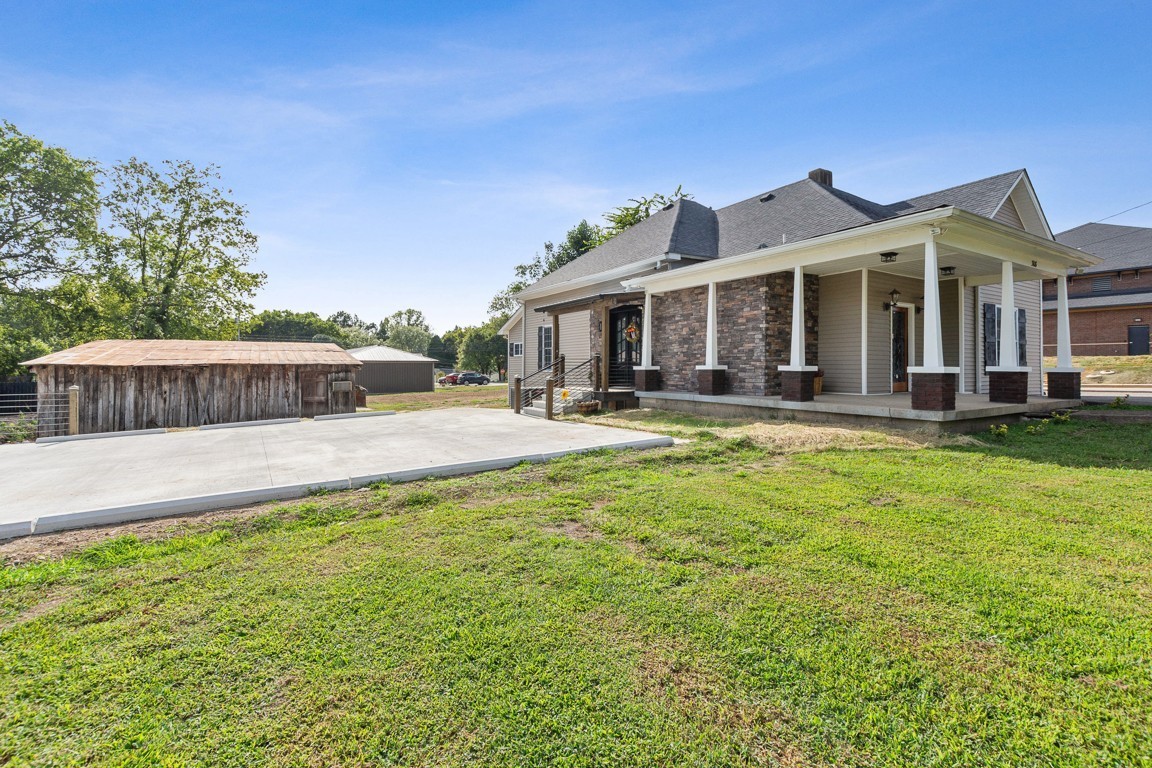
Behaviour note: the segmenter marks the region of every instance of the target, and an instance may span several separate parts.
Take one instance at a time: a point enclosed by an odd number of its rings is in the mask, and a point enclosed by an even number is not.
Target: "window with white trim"
[[[553,359],[553,330],[551,325],[538,327],[538,369],[543,369],[552,365]]]
[[[519,357],[523,355],[523,344],[518,342],[509,342],[509,349],[508,353],[509,357]]]
[[[997,304],[985,303],[983,307],[984,327],[984,362],[985,368],[999,366],[999,338],[1001,319],[1001,305]],[[1027,366],[1027,317],[1026,310],[1022,308],[1016,308],[1017,332],[1017,366]]]

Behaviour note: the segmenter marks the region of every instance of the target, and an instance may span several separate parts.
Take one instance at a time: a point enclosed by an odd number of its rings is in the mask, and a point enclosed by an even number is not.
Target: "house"
[[[1146,355],[1150,353],[1149,332],[1152,321],[1152,228],[1089,223],[1056,235],[1057,242],[1101,258],[1100,264],[1076,269],[1068,276],[1068,304],[1072,354],[1088,356]],[[1056,355],[1054,340],[1058,314],[1057,280],[1044,280],[1045,355]]]
[[[36,374],[38,396],[46,403],[78,386],[80,434],[156,428],[186,427],[290,417],[306,417],[355,411],[355,378],[361,363],[335,344],[307,343],[173,340],[104,340],[91,342],[22,363]]]
[[[694,200],[679,200],[518,293],[521,309],[506,325],[511,371],[534,396],[543,377],[555,376],[562,355],[568,370],[593,360],[592,395],[610,407],[641,405],[719,414],[781,412],[923,420],[939,423],[1017,415],[1079,398],[1079,372],[1072,369],[1066,334],[1057,338],[1062,364],[1042,376],[1041,280],[1051,278],[1063,286],[1068,269],[1093,267],[1098,259],[1054,240],[1026,170],[1018,170],[893,203],[879,204],[835,187],[832,172],[817,168],[807,178],[715,210]]]
[[[425,392],[434,391],[436,359],[385,346],[378,345],[351,349],[347,352],[363,364],[357,375],[357,383],[371,394]]]

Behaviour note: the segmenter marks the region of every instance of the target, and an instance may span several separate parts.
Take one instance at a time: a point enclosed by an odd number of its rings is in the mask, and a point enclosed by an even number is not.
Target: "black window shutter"
[[[1019,366],[1027,366],[1027,333],[1026,310],[1018,307],[1016,316],[1018,334],[1017,339],[1017,353]]]
[[[999,361],[998,337],[996,325],[998,306],[990,303],[984,303],[983,308],[984,342],[984,362],[985,368],[998,365]]]

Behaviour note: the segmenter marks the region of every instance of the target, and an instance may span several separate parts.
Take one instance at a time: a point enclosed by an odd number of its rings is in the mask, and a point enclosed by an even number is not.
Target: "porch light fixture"
[[[940,271],[943,276],[954,276],[956,268],[953,266],[943,266],[945,267],[940,267]]]
[[[884,263],[892,263],[896,261],[896,257],[898,256],[898,252],[884,252],[880,254],[881,262]]]
[[[883,303],[884,311],[891,311],[896,306],[899,301],[901,294],[898,289],[894,289],[889,292],[890,302]]]

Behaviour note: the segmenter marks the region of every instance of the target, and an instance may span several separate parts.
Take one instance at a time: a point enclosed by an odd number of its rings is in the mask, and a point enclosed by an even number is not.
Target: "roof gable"
[[[1152,268],[1152,228],[1094,223],[1088,223],[1055,235],[1056,241],[1104,259],[1101,264],[1085,269],[1086,273],[1115,271],[1122,269]]]

